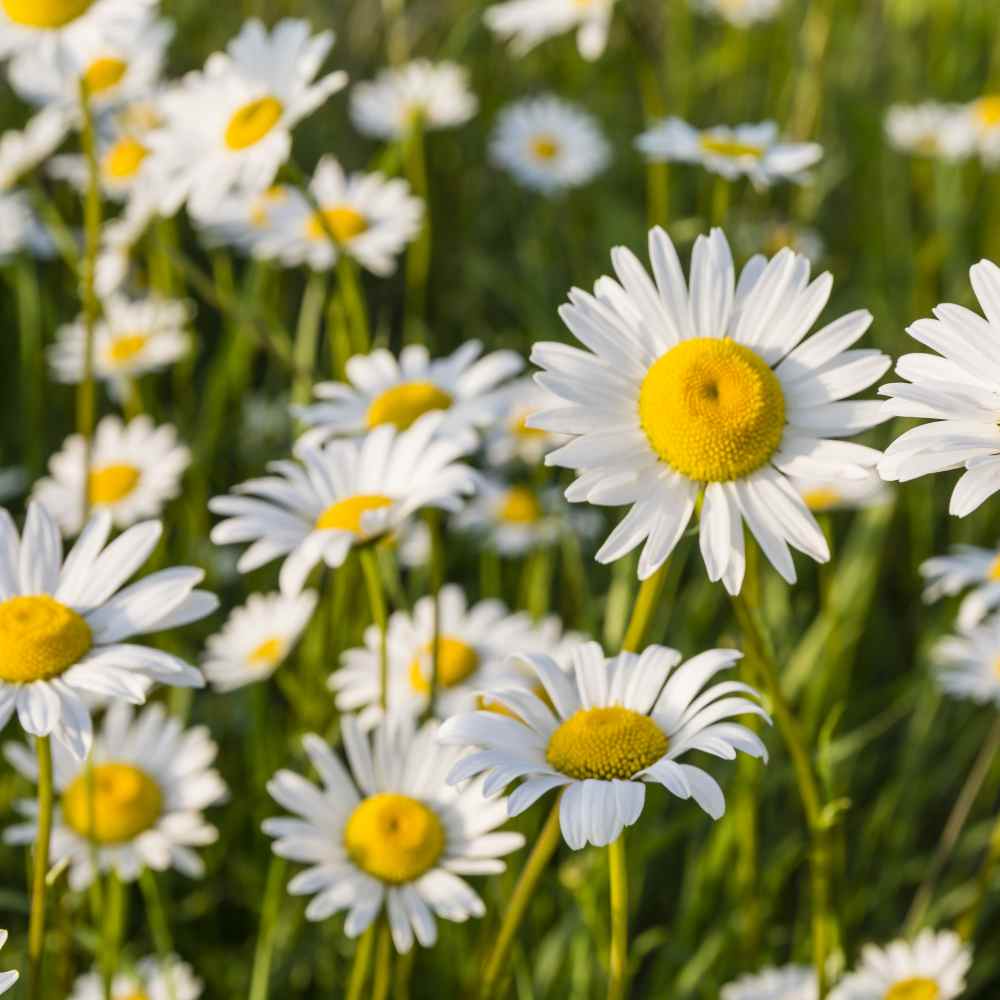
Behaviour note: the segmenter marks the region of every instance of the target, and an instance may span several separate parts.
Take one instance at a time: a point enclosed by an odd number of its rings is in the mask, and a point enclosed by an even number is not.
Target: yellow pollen
[[[125,364],[133,359],[146,345],[150,339],[147,334],[135,333],[130,333],[122,335],[115,336],[108,346],[107,353],[108,360],[117,365]]]
[[[435,812],[419,800],[397,793],[380,793],[363,800],[354,810],[345,826],[344,841],[349,858],[362,870],[381,881],[397,885],[413,881],[434,867],[445,846],[444,828]]]
[[[559,153],[561,148],[559,143],[552,135],[539,135],[532,140],[531,145],[531,149],[536,158],[543,160],[549,161],[555,158]]]
[[[103,763],[94,765],[89,773],[85,770],[78,775],[65,790],[62,797],[62,812],[67,825],[81,837],[92,839],[100,844],[118,844],[132,840],[155,825],[162,812],[162,794],[158,783],[149,775],[135,766],[123,763]]]
[[[975,113],[980,123],[987,128],[992,128],[1000,126],[1000,95],[990,95],[976,100],[975,107]]]
[[[681,342],[658,359],[649,370],[640,389],[639,408],[640,422],[654,451],[677,472],[696,482],[719,482],[743,478],[767,463],[781,442],[785,420],[785,401],[779,380],[759,355],[729,339],[698,338]]]
[[[1000,553],[993,560],[988,568],[986,576],[989,581],[994,582],[1000,582]]]
[[[59,29],[84,14],[91,6],[93,0],[0,0],[3,10],[12,21],[26,27],[45,29]]]
[[[308,224],[308,235],[310,239],[317,240],[328,239],[328,229],[338,244],[346,244],[367,230],[368,223],[365,217],[353,207],[346,205],[339,205],[323,210],[322,215],[314,214]]]
[[[316,530],[334,530],[350,532],[359,537],[368,537],[362,526],[362,517],[367,511],[381,509],[392,505],[392,499],[384,495],[372,494],[358,494],[333,503],[322,512],[316,523]]]
[[[282,103],[273,97],[268,96],[254,100],[243,106],[234,113],[225,130],[224,139],[226,146],[232,151],[241,151],[254,145],[265,137],[279,121],[284,111]]]
[[[527,421],[533,414],[528,413],[518,417],[511,426],[511,431],[514,436],[523,439],[536,439],[544,437],[547,433],[543,430],[527,426]]]
[[[134,138],[126,136],[115,143],[103,157],[102,166],[104,175],[113,180],[128,180],[136,175],[149,153],[148,149]]]
[[[474,674],[479,665],[479,656],[475,649],[459,639],[446,635],[439,638],[439,646],[436,684],[442,688],[451,688],[461,683]],[[426,644],[411,662],[409,672],[412,689],[422,694],[430,694],[430,677],[433,666],[431,644]]]
[[[508,490],[501,504],[499,511],[499,517],[501,521],[516,524],[535,524],[542,518],[542,506],[531,489],[521,486],[515,486]]]
[[[394,425],[399,430],[406,430],[427,412],[449,409],[453,401],[451,395],[430,382],[409,382],[388,389],[373,400],[368,409],[366,420],[369,429],[387,423]]]
[[[940,989],[938,984],[935,980],[925,977],[913,977],[897,982],[888,988],[884,996],[884,1000],[937,1000],[940,996]]]
[[[272,637],[262,642],[251,651],[248,657],[249,662],[255,666],[272,666],[279,661],[283,653],[283,641],[277,637]]]
[[[101,57],[91,63],[83,75],[83,82],[89,94],[94,95],[104,92],[114,87],[121,81],[128,69],[128,64],[123,60],[112,57]]]
[[[0,680],[15,684],[46,680],[59,676],[81,659],[92,647],[92,631],[83,617],[67,606],[47,595],[11,597],[0,603]]]
[[[273,205],[281,203],[287,196],[287,189],[281,185],[273,185],[256,198],[250,213],[250,223],[257,228],[263,228],[269,221],[269,210]]]
[[[135,992],[114,999],[117,1000],[150,1000],[148,994],[141,992]]]
[[[580,710],[559,726],[551,736],[546,753],[547,761],[556,771],[576,779],[625,780],[662,758],[668,749],[667,737],[651,718],[626,708],[616,706]]]
[[[727,158],[749,158],[758,159],[763,156],[764,151],[761,147],[733,140],[716,137],[711,135],[703,134],[700,138],[700,145],[705,152]]]
[[[810,511],[819,512],[826,511],[837,505],[842,499],[841,494],[835,489],[831,487],[818,487],[818,488],[806,491],[803,495],[803,499]]]
[[[117,503],[133,492],[139,482],[141,474],[139,469],[134,466],[126,464],[113,464],[93,469],[89,474],[88,493],[90,503],[95,506],[105,506]]]
[[[523,721],[520,716],[499,702],[479,694],[476,699],[476,706],[478,710],[493,712],[519,721]],[[540,684],[536,684],[531,687],[532,692],[550,708],[554,708],[545,688]]]

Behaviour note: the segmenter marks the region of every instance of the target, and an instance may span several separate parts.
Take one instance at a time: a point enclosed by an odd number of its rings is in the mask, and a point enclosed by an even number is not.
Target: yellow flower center
[[[1000,95],[990,95],[977,100],[975,106],[975,113],[980,123],[987,128],[991,128],[1000,126]]]
[[[523,721],[520,716],[499,702],[479,694],[476,699],[476,706],[478,710],[493,712],[519,721]],[[551,709],[553,705],[547,691],[541,684],[534,684],[531,689],[533,693]]]
[[[284,201],[287,196],[287,189],[281,185],[274,185],[257,197],[251,209],[250,216],[251,225],[257,228],[262,228],[266,226],[269,220],[269,211],[271,207]]]
[[[988,570],[987,571],[987,580],[995,582],[1000,582],[1000,553],[992,561]]]
[[[344,841],[348,855],[359,868],[383,882],[401,884],[414,881],[432,868],[444,850],[445,842],[444,828],[434,811],[417,799],[395,793],[379,793],[363,800],[354,810],[345,826]]]
[[[10,683],[28,683],[57,677],[78,662],[92,647],[92,634],[89,625],[81,615],[48,595],[11,597],[0,603],[0,680]]]
[[[94,469],[89,473],[88,494],[90,503],[95,506],[105,506],[117,503],[133,492],[139,482],[141,474],[139,469],[129,464],[113,464]]]
[[[121,81],[128,69],[128,64],[123,60],[112,57],[101,57],[92,62],[84,73],[82,79],[87,91],[92,95],[100,94],[114,87]]]
[[[935,980],[924,977],[914,977],[899,981],[891,986],[885,993],[884,1000],[937,1000],[940,996],[940,988]]]
[[[705,134],[700,137],[700,145],[705,152],[722,157],[735,159],[742,158],[749,158],[758,159],[763,156],[764,151],[761,147],[746,143]]]
[[[547,762],[559,772],[576,779],[625,780],[662,758],[668,749],[667,737],[651,718],[626,708],[615,706],[580,710],[559,726],[551,736],[546,753]]]
[[[476,671],[479,665],[479,656],[475,649],[462,641],[450,636],[440,636],[438,643],[438,658],[436,682],[439,687],[450,688],[462,683]],[[432,645],[428,643],[411,662],[409,672],[412,689],[422,694],[430,694],[430,675],[433,668]]]
[[[695,482],[727,481],[742,478],[767,463],[781,442],[785,419],[785,404],[780,382],[769,367],[755,352],[728,339],[698,338],[682,342],[660,357],[648,371],[640,390],[639,411],[641,424],[654,451],[675,470]]]
[[[328,230],[338,244],[346,244],[367,230],[368,223],[365,217],[353,207],[346,205],[338,205],[325,210],[320,214],[314,214],[308,224],[309,239],[318,240],[328,239]]]
[[[407,430],[420,416],[432,411],[449,409],[453,401],[451,395],[430,382],[411,382],[392,387],[385,391],[373,400],[368,409],[366,420],[369,429],[387,423],[394,425],[398,430]]]
[[[12,21],[26,27],[44,29],[57,29],[62,27],[81,16],[90,8],[92,0],[0,0],[5,13]]]
[[[283,653],[284,645],[280,637],[272,637],[262,642],[251,651],[248,657],[250,664],[256,666],[272,666],[279,661]]]
[[[552,135],[539,135],[532,140],[531,145],[531,149],[535,157],[544,161],[549,161],[555,158],[559,153],[561,148],[559,143]]]
[[[499,509],[499,519],[505,522],[517,524],[535,524],[542,518],[542,506],[532,490],[523,486],[515,486],[508,490]]]
[[[831,487],[820,487],[807,491],[803,495],[803,499],[809,509],[815,512],[825,511],[837,505],[841,499],[841,494],[835,489]]]
[[[150,1000],[149,996],[144,992],[133,992],[133,993],[116,998],[114,1000]]]
[[[149,335],[140,333],[131,333],[115,336],[108,346],[106,354],[109,361],[116,365],[122,365],[132,360],[146,345],[149,341]]]
[[[94,840],[100,844],[118,844],[135,839],[140,834],[153,827],[161,814],[163,802],[160,787],[152,777],[138,768],[126,763],[104,763],[94,765],[89,774],[85,769],[67,787],[62,796],[62,812],[67,825],[79,836]]]
[[[534,414],[524,414],[516,419],[511,427],[511,431],[515,437],[523,439],[536,439],[544,437],[547,433],[543,430],[527,426],[527,420]]]
[[[128,180],[136,175],[149,153],[148,149],[134,138],[126,136],[117,141],[104,155],[102,166],[105,176],[113,180]]]
[[[254,145],[266,136],[279,121],[284,111],[283,104],[274,97],[266,96],[249,102],[235,112],[227,125],[224,136],[225,145],[232,151],[241,151]]]
[[[367,511],[381,509],[392,505],[392,499],[386,496],[377,494],[358,494],[333,503],[322,512],[316,523],[316,530],[334,530],[350,532],[359,537],[367,537],[362,526],[362,518]]]

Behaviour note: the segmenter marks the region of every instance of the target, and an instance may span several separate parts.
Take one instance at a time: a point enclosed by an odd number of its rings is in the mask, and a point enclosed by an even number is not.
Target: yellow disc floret
[[[889,987],[884,996],[884,1000],[939,1000],[940,990],[938,983],[934,980],[926,977],[912,977],[898,982]]]
[[[449,409],[453,401],[451,395],[431,382],[408,382],[388,389],[375,398],[370,405],[365,419],[369,429],[388,423],[393,425],[399,430],[406,430],[420,417],[429,412]]]
[[[365,232],[369,226],[365,216],[349,205],[339,205],[324,210],[321,215],[315,213],[308,222],[308,236],[314,240],[328,239],[331,234],[336,243],[343,245]]]
[[[150,339],[149,335],[141,333],[129,333],[116,336],[108,344],[106,353],[109,361],[116,366],[125,365],[144,349]]]
[[[807,491],[803,495],[803,499],[809,509],[814,512],[823,512],[831,509],[841,502],[842,497],[838,490],[831,487],[818,487]]]
[[[540,502],[532,490],[523,486],[514,486],[507,491],[503,498],[498,512],[500,520],[508,523],[529,525],[537,523],[541,519],[543,512]]]
[[[781,442],[785,420],[785,401],[780,382],[763,359],[753,351],[728,339],[699,338],[681,342],[662,356],[650,368],[640,389],[639,408],[640,422],[654,451],[675,470],[695,482],[719,482],[743,478],[768,462]]]
[[[284,644],[280,637],[272,637],[261,642],[248,654],[248,661],[255,666],[272,666],[278,662],[283,654]]]
[[[700,145],[705,152],[729,159],[743,159],[747,158],[758,159],[763,155],[764,151],[761,147],[735,140],[722,138],[706,134],[700,137]]]
[[[3,10],[11,21],[26,27],[42,29],[59,29],[81,16],[91,7],[93,0],[0,0]]]
[[[282,103],[272,96],[265,96],[252,101],[244,105],[235,112],[227,125],[224,136],[225,145],[232,151],[241,151],[254,145],[264,138],[280,120],[284,110]]]
[[[94,840],[100,844],[117,844],[130,841],[155,825],[162,812],[162,792],[157,782],[143,770],[127,763],[101,763],[93,766],[89,773],[86,769],[68,785],[62,796],[62,812],[67,825],[79,836]]]
[[[106,466],[95,468],[89,473],[88,484],[88,495],[90,503],[95,506],[107,506],[119,502],[134,491],[141,477],[140,469],[128,464],[112,464]]]
[[[102,169],[104,174],[108,179],[116,181],[125,181],[135,176],[144,161],[149,154],[148,148],[132,137],[126,136],[117,141],[105,154],[102,161]]]
[[[362,525],[363,516],[366,512],[391,506],[393,502],[391,498],[378,494],[358,494],[333,503],[322,512],[316,523],[316,530],[336,530],[350,532],[359,537],[367,537]]]
[[[623,707],[614,706],[579,710],[559,726],[551,736],[546,753],[547,762],[556,770],[575,779],[626,780],[663,757],[668,747],[667,737],[650,717]]]
[[[479,665],[479,656],[474,648],[461,640],[451,636],[444,635],[439,638],[436,683],[440,688],[448,688],[458,685],[475,673]],[[427,695],[430,691],[429,679],[432,668],[432,645],[427,643],[411,663],[409,671],[411,685],[415,691]]]
[[[1000,125],[1000,93],[979,98],[975,103],[975,113],[981,125],[991,129]]]
[[[10,683],[29,683],[57,677],[79,661],[92,647],[93,639],[90,627],[80,614],[48,595],[14,596],[0,603],[0,680]]]
[[[344,841],[348,855],[357,866],[373,877],[391,884],[402,884],[419,878],[434,866],[444,850],[445,834],[441,821],[433,810],[419,800],[397,793],[380,793],[363,800],[354,810],[345,826]]]
[[[116,86],[124,77],[129,66],[124,60],[113,57],[102,57],[93,61],[83,74],[83,82],[89,94],[94,95],[100,94]]]
[[[533,153],[536,158],[545,161],[550,161],[556,157],[559,153],[561,148],[559,142],[553,137],[549,135],[539,135],[532,140],[531,147]]]

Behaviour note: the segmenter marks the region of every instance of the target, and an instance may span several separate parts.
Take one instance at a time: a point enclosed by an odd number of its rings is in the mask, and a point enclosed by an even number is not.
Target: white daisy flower
[[[494,164],[508,171],[522,184],[546,195],[552,195],[587,183],[604,170],[610,161],[610,148],[594,118],[577,106],[552,95],[543,95],[518,101],[501,110],[490,141],[490,157]]]
[[[49,459],[49,476],[36,481],[32,494],[58,522],[63,534],[69,538],[78,534],[84,523],[84,492],[91,510],[107,511],[116,527],[124,528],[144,519],[161,515],[166,503],[180,493],[180,481],[191,460],[190,450],[178,442],[176,430],[171,424],[156,426],[148,416],[140,415],[125,425],[119,417],[111,415],[102,419],[97,426],[89,454],[83,437],[75,434],[66,439],[62,449]]]
[[[537,675],[548,699],[524,689],[494,689],[489,696],[514,714],[509,718],[488,710],[452,716],[441,727],[442,742],[479,749],[464,756],[452,769],[448,781],[457,782],[485,773],[484,793],[493,795],[517,778],[525,779],[508,800],[509,814],[516,817],[551,789],[563,788],[559,814],[563,836],[570,848],[607,845],[638,820],[644,806],[646,781],[661,784],[680,799],[692,799],[715,820],[725,812],[723,790],[706,771],[678,760],[692,749],[734,760],[737,750],[766,760],[766,749],[754,731],[728,720],[743,713],[769,717],[753,699],[758,693],[741,682],[731,681],[704,688],[709,679],[742,657],[735,650],[711,650],[679,665],[682,657],[675,650],[652,644],[640,655],[626,652],[607,660],[598,644],[590,642],[573,648],[571,672],[567,674],[550,657],[528,653],[519,656]]]
[[[83,700],[86,693],[103,694],[141,705],[147,686],[136,681],[140,676],[171,686],[201,687],[204,682],[200,672],[171,653],[129,642],[130,637],[160,632],[196,621],[215,611],[219,601],[214,595],[194,589],[205,574],[194,567],[176,567],[155,572],[122,590],[122,585],[149,557],[163,533],[160,522],[151,520],[128,529],[106,547],[112,522],[106,510],[95,513],[64,561],[58,526],[40,503],[32,502],[20,537],[8,512],[0,511],[0,730],[16,711],[22,728],[33,736],[52,736],[82,760],[91,744],[91,719]]]
[[[938,932],[926,928],[913,941],[897,940],[883,949],[869,944],[862,950],[862,962],[857,971],[847,975],[831,993],[829,1000],[954,1000],[964,991],[966,974],[971,964],[971,951],[956,933],[950,931]]]
[[[367,544],[397,529],[420,508],[435,507],[451,511],[461,508],[463,496],[473,493],[476,479],[471,468],[456,461],[473,449],[475,442],[468,434],[437,435],[441,416],[428,413],[407,430],[398,433],[392,425],[378,426],[360,441],[336,441],[321,449],[303,445],[296,454],[300,462],[280,461],[269,464],[275,475],[251,480],[236,488],[236,493],[211,499],[209,509],[226,518],[213,529],[211,539],[217,545],[252,542],[238,564],[240,572],[247,573],[279,557],[285,557],[280,574],[281,591],[289,596],[300,592],[311,570],[321,562],[332,568],[341,565],[353,547]]]
[[[0,191],[9,191],[41,163],[49,158],[63,141],[69,131],[70,123],[64,110],[57,106],[49,106],[36,113],[22,130],[7,129],[0,137]],[[4,6],[0,2],[0,11]]]
[[[277,210],[287,202],[293,203],[291,208],[285,208],[285,218],[293,211],[310,218],[311,209],[299,189],[276,183],[262,192],[245,193],[236,192],[223,197],[218,203],[195,220],[202,237],[209,247],[228,247],[246,256],[272,261],[277,259],[288,237],[285,227],[277,227]]]
[[[390,140],[406,136],[416,122],[424,129],[440,129],[456,127],[470,120],[478,109],[478,100],[469,88],[467,71],[462,67],[450,62],[433,63],[427,60],[416,60],[401,66],[382,70],[374,81],[359,83],[352,89],[350,107],[352,119],[359,132],[376,138]]]
[[[967,105],[964,118],[980,156],[987,166],[992,167],[1000,163],[1000,94],[988,94],[973,101]]]
[[[819,144],[780,141],[777,123],[771,121],[733,126],[718,126],[701,130],[676,117],[670,117],[655,124],[636,139],[636,147],[650,160],[695,163],[731,182],[744,175],[760,190],[780,181],[804,182],[807,178],[806,171],[821,159],[823,151]]]
[[[331,270],[342,253],[376,275],[387,276],[395,270],[397,257],[419,231],[424,211],[422,200],[412,196],[408,183],[400,178],[389,179],[378,173],[357,173],[347,176],[336,158],[328,155],[320,161],[309,187],[319,209],[318,213],[303,197],[275,199],[265,217],[267,231],[274,234],[267,244],[257,243],[257,256],[266,256],[262,251],[266,246],[274,246],[273,256],[284,265],[293,267],[306,264],[315,271]]]
[[[919,572],[926,582],[923,598],[925,602],[932,603],[946,596],[953,596],[968,588],[972,588],[961,603],[957,618],[959,629],[965,630],[977,625],[986,615],[1000,606],[1000,548],[988,549],[967,545],[954,545],[948,555],[932,557],[920,565]]]
[[[217,691],[226,692],[269,678],[290,654],[311,617],[316,605],[318,595],[312,591],[305,591],[293,597],[287,597],[280,594],[251,594],[246,603],[232,611],[220,631],[208,639],[202,669],[208,681]]]
[[[917,105],[891,105],[886,114],[885,131],[891,145],[901,152],[954,160],[969,156],[975,149],[975,132],[969,126],[964,106],[934,102],[925,102]]]
[[[736,27],[747,27],[773,19],[780,13],[784,0],[691,0],[693,6],[699,13],[719,16]]]
[[[95,289],[99,297],[106,299],[120,291],[131,276],[133,252],[158,214],[152,199],[138,189],[132,192],[126,204],[124,212],[103,226],[101,232],[101,243],[96,262]]]
[[[908,381],[883,385],[878,392],[890,398],[884,405],[886,415],[929,419],[933,421],[903,432],[886,450],[877,470],[888,481],[906,482],[927,474],[962,468],[966,470],[956,484],[950,500],[950,514],[964,518],[1000,488],[1000,393],[996,390],[1000,377],[1000,267],[984,259],[970,269],[972,287],[987,319],[957,304],[942,304],[934,309],[934,319],[920,319],[907,328],[909,335],[938,354],[907,354],[897,360],[896,373]]]
[[[485,446],[487,460],[491,465],[500,466],[516,460],[532,466],[539,464],[546,454],[565,439],[558,435],[553,435],[539,429],[528,427],[529,418],[553,403],[552,397],[538,386],[531,377],[523,377],[510,383],[499,393],[500,413],[487,430]]]
[[[0,264],[5,264],[18,255],[24,253],[36,258],[44,259],[51,258],[55,252],[55,244],[50,234],[37,218],[27,194],[22,191],[0,192]]]
[[[834,439],[862,432],[882,421],[880,403],[847,399],[879,378],[891,362],[877,350],[847,350],[868,328],[872,315],[863,309],[847,315],[805,338],[831,293],[832,279],[827,272],[810,282],[810,262],[787,248],[770,259],[752,257],[736,282],[729,246],[721,229],[694,242],[689,291],[673,243],[659,227],[648,238],[654,281],[631,251],[616,247],[611,258],[619,281],[601,277],[592,295],[574,288],[559,315],[588,351],[553,343],[536,344],[531,359],[545,371],[536,380],[562,401],[528,421],[533,426],[574,436],[571,442],[546,456],[547,464],[576,469],[580,476],[565,493],[569,501],[633,506],[596,555],[599,562],[612,562],[646,541],[638,569],[643,580],[663,565],[687,527],[700,494],[704,496],[699,532],[702,555],[711,580],[722,580],[730,594],[740,591],[745,567],[742,521],[746,522],[768,559],[789,583],[797,579],[788,544],[822,562],[830,558],[824,535],[787,477],[791,475],[863,479],[881,456],[874,449]]]
[[[598,59],[606,48],[614,0],[509,0],[489,6],[484,15],[485,22],[492,31],[503,39],[509,41],[514,55],[522,56],[546,39],[575,30],[578,50],[583,58],[590,60]]]
[[[818,1000],[818,990],[815,970],[807,966],[786,966],[779,968],[767,968],[758,973],[745,975],[723,987],[720,993],[720,1000]]]
[[[444,779],[460,754],[436,743],[436,724],[428,723],[416,733],[407,719],[377,728],[371,746],[352,716],[342,720],[342,732],[350,772],[319,736],[305,736],[304,747],[323,784],[320,788],[291,771],[280,771],[267,786],[273,798],[296,817],[266,819],[263,832],[275,838],[275,854],[310,866],[288,883],[293,895],[314,895],[306,909],[307,918],[318,922],[346,909],[345,934],[356,938],[385,910],[396,949],[407,953],[415,940],[425,949],[434,946],[437,934],[435,917],[459,922],[485,914],[482,900],[459,875],[499,874],[506,866],[499,858],[523,846],[524,839],[520,833],[496,831],[507,816],[503,798],[484,798],[481,782],[473,781],[456,790]]]
[[[16,971],[8,971],[6,972],[0,972],[0,993],[5,993],[19,980],[19,973]],[[8,932],[5,930],[0,930],[0,950],[5,945],[8,938]]]
[[[791,477],[791,482],[801,495],[810,511],[817,513],[838,510],[859,510],[887,503],[891,497],[891,490],[874,471],[868,471],[864,477],[859,479]]]
[[[972,700],[979,703],[992,704],[1000,709],[1000,616],[995,615],[981,624],[969,627],[960,634],[947,636],[934,645],[931,657],[937,667],[936,678],[941,689],[953,697]]]
[[[173,868],[191,877],[200,877],[205,867],[194,849],[216,842],[218,830],[204,821],[202,810],[223,800],[227,789],[218,773],[210,768],[218,749],[204,726],[184,730],[180,721],[167,715],[161,704],[148,705],[136,718],[131,706],[118,700],[109,706],[87,762],[79,760],[60,747],[53,747],[53,777],[57,802],[54,812],[50,852],[53,865],[68,862],[70,887],[77,892],[89,886],[97,874],[114,871],[125,881],[135,881],[146,867],[159,872]],[[33,844],[37,834],[37,803],[32,799],[17,803],[26,821],[3,832],[5,842],[15,844]],[[7,760],[28,780],[38,781],[37,761],[32,747],[10,743],[4,747]]]
[[[133,968],[116,973],[111,983],[111,1000],[198,1000],[202,993],[202,983],[195,976],[190,966],[176,958],[171,958],[167,964],[154,957],[148,957],[139,961]],[[78,978],[68,1000],[107,1000],[102,977],[99,971],[93,971]]]

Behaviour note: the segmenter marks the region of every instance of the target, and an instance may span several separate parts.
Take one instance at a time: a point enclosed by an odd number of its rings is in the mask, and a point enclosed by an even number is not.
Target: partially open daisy
[[[1000,707],[1000,616],[994,615],[983,622],[967,628],[958,634],[947,636],[936,643],[932,651],[932,658],[937,668],[936,679],[942,690],[954,697]]]
[[[211,531],[214,544],[253,542],[237,564],[241,572],[249,572],[279,557],[285,557],[279,577],[283,594],[298,594],[315,565],[340,566],[352,548],[373,542],[398,528],[420,508],[433,507],[454,511],[461,507],[464,497],[474,491],[475,475],[469,467],[456,461],[474,448],[475,440],[468,434],[438,435],[441,415],[427,414],[406,431],[399,432],[391,425],[378,426],[360,441],[336,441],[321,449],[306,445],[297,450],[299,462],[285,461],[270,463],[274,475],[245,482],[231,495],[213,498],[208,507],[225,518]]]
[[[423,947],[433,947],[437,934],[435,917],[460,922],[486,912],[481,899],[459,875],[499,874],[506,867],[500,858],[524,845],[520,833],[496,831],[507,817],[504,799],[483,797],[482,783],[474,780],[456,790],[444,780],[460,753],[436,743],[436,725],[431,722],[415,732],[407,719],[377,727],[371,745],[352,716],[342,720],[342,733],[350,772],[319,736],[304,737],[305,750],[322,781],[320,788],[291,771],[280,771],[267,786],[273,798],[296,817],[265,820],[264,832],[276,838],[274,853],[310,866],[290,881],[288,890],[295,895],[314,895],[305,912],[308,920],[324,920],[346,909],[345,934],[356,938],[385,910],[397,951],[409,952],[415,939]]]
[[[0,993],[5,993],[19,980],[19,973],[16,971],[7,971],[5,972],[0,972]],[[0,950],[5,945],[8,938],[8,932],[5,930],[0,930]]]
[[[494,163],[511,173],[521,184],[547,195],[552,195],[587,183],[606,168],[610,159],[610,148],[595,120],[579,107],[551,94],[518,101],[506,107],[499,116],[490,141],[490,157]]]
[[[244,605],[233,610],[219,633],[208,639],[202,670],[210,684],[218,691],[226,692],[269,678],[290,654],[315,609],[318,594],[311,591],[305,591],[293,597],[287,597],[280,594],[252,594]]]
[[[767,968],[758,973],[745,975],[722,987],[718,1000],[818,1000],[818,991],[815,969],[805,966],[786,966],[778,968]]]
[[[548,656],[526,653],[518,657],[534,671],[545,692],[543,697],[525,688],[491,690],[490,699],[509,710],[509,717],[487,710],[452,716],[442,725],[439,738],[446,743],[478,750],[462,757],[450,772],[449,781],[459,783],[475,775],[485,775],[484,793],[493,795],[517,779],[524,779],[507,801],[511,817],[520,814],[547,792],[561,787],[560,820],[564,840],[574,851],[589,843],[604,847],[637,821],[644,807],[646,782],[662,784],[673,796],[693,800],[715,820],[725,812],[723,790],[708,773],[679,759],[695,749],[732,760],[738,751],[767,760],[765,747],[753,730],[727,719],[750,713],[768,719],[752,688],[735,680],[706,687],[707,681],[742,657],[737,650],[711,650],[683,663],[677,650],[649,645],[640,655],[625,652],[607,660],[598,643],[588,642],[573,647],[569,674]]]
[[[701,13],[718,16],[736,27],[747,27],[773,19],[779,14],[784,0],[692,0],[692,6]]]
[[[616,247],[611,256],[618,279],[600,278],[592,295],[574,288],[559,315],[588,351],[553,343],[536,343],[531,359],[545,371],[535,378],[561,402],[530,419],[529,425],[574,436],[572,442],[547,455],[546,463],[576,469],[580,475],[565,493],[571,501],[633,506],[596,555],[600,562],[611,562],[646,541],[638,567],[643,580],[662,566],[686,528],[703,494],[699,531],[702,555],[711,580],[722,580],[731,594],[740,591],[745,566],[742,522],[746,522],[768,559],[789,583],[797,579],[788,544],[821,562],[830,558],[824,535],[787,477],[791,475],[863,479],[881,456],[874,449],[833,439],[861,432],[881,422],[880,404],[846,399],[879,378],[891,362],[877,350],[847,350],[868,328],[872,316],[864,309],[842,317],[805,339],[830,294],[832,279],[827,272],[810,282],[810,261],[786,249],[771,258],[752,257],[736,282],[728,243],[720,229],[695,240],[689,291],[673,243],[659,227],[650,232],[649,245],[655,284],[630,250]]]
[[[16,710],[22,729],[34,736],[53,736],[79,758],[84,757],[91,742],[91,719],[83,699],[87,693],[103,694],[141,705],[148,686],[140,677],[174,686],[199,687],[204,683],[200,673],[175,655],[126,640],[192,623],[213,612],[219,603],[214,595],[194,589],[205,574],[193,567],[176,567],[155,572],[126,588],[119,589],[147,559],[161,538],[162,524],[149,521],[126,530],[108,546],[112,518],[104,511],[94,514],[64,561],[58,527],[40,503],[30,503],[26,522],[20,537],[7,511],[0,511],[0,730]]]
[[[495,34],[510,42],[511,50],[518,56],[522,56],[544,40],[575,30],[578,50],[585,59],[592,60],[601,56],[606,48],[614,0],[508,0],[488,7],[484,15],[485,22]]]
[[[382,70],[374,81],[359,83],[352,89],[350,107],[352,120],[360,132],[381,139],[397,139],[406,136],[417,123],[424,130],[449,128],[461,125],[473,118],[479,103],[469,88],[467,74],[464,68],[450,62],[432,63],[427,60],[416,60],[405,65]]]
[[[181,477],[191,461],[190,449],[178,442],[175,428],[169,424],[155,426],[148,416],[142,415],[125,424],[116,416],[104,417],[98,425],[89,452],[81,435],[73,435],[66,439],[62,449],[49,459],[49,476],[37,481],[32,496],[41,502],[58,522],[64,535],[71,538],[80,532],[84,522],[84,494],[90,509],[108,512],[117,527],[127,527],[143,519],[159,516],[168,501],[179,493]]]
[[[953,931],[936,932],[926,928],[912,941],[898,940],[883,948],[869,945],[862,950],[862,963],[857,970],[847,975],[830,994],[830,1000],[954,1000],[965,990],[965,976],[971,964],[971,951]]]
[[[885,130],[891,146],[904,153],[955,160],[966,157],[974,151],[976,133],[969,126],[964,106],[934,102],[925,102],[917,105],[891,105],[887,112],[885,122]]]
[[[500,411],[487,430],[485,445],[487,461],[497,467],[516,460],[530,466],[538,465],[547,453],[563,440],[560,436],[550,434],[542,430],[528,426],[528,419],[553,402],[551,396],[539,387],[530,376],[515,380],[506,386],[499,395]]]
[[[954,545],[947,555],[932,557],[920,565],[919,572],[926,582],[923,598],[928,604],[947,596],[952,596],[969,589],[959,608],[957,619],[960,629],[968,629],[978,624],[986,615],[1000,606],[1000,548],[989,549],[966,545]]]
[[[218,751],[204,726],[185,730],[179,720],[169,717],[161,704],[150,705],[135,717],[132,707],[121,701],[110,704],[86,764],[56,745],[52,758],[57,805],[54,816],[51,846],[52,863],[69,862],[69,884],[75,891],[89,886],[96,874],[114,870],[125,881],[136,880],[144,868],[161,871],[173,868],[191,877],[200,877],[204,866],[195,849],[215,842],[218,833],[202,816],[203,809],[221,802],[227,791],[218,773],[210,767]],[[18,803],[27,821],[4,831],[7,843],[32,843],[36,836],[37,805],[33,799]],[[34,749],[18,744],[4,747],[8,759],[17,770],[32,781],[39,779]]]
[[[197,1000],[202,994],[202,983],[197,979],[189,965],[173,957],[164,962],[155,957],[145,957],[127,970],[116,973],[111,984],[110,1000]],[[76,981],[68,1000],[107,1000],[101,973],[96,970],[79,977]]]
[[[824,513],[836,510],[859,510],[886,504],[891,499],[891,490],[874,471],[870,471],[863,479],[791,477],[791,481],[802,497],[810,511],[814,513]]]
[[[780,141],[777,125],[774,121],[699,129],[676,117],[670,117],[654,125],[638,137],[635,145],[649,160],[695,163],[731,181],[746,175],[756,188],[766,188],[779,181],[803,182],[806,178],[806,171],[822,158],[822,147],[815,143]]]

